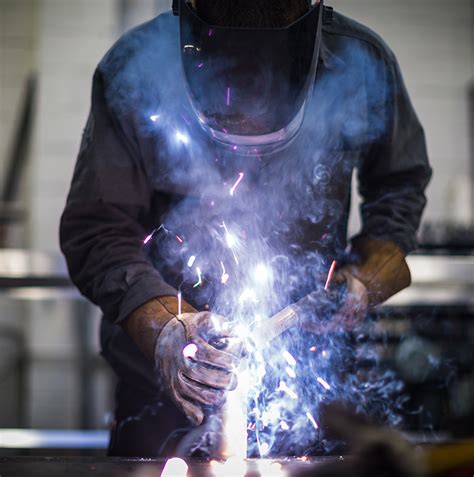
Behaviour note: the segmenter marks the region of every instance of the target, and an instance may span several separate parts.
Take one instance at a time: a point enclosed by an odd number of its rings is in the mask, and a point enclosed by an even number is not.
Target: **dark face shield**
[[[322,3],[312,7],[303,17],[287,27],[262,29],[221,27],[206,24],[185,0],[180,0],[180,37],[183,68],[191,103],[203,128],[216,140],[243,154],[262,154],[274,152],[288,144],[300,128],[304,116],[305,106],[309,103],[315,77],[319,50],[323,8]]]

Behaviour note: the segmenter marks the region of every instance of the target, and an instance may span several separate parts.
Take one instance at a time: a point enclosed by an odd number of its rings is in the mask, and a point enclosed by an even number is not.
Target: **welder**
[[[200,292],[200,287],[182,285],[183,277],[170,264],[175,252],[164,258],[165,239],[154,256],[142,242],[159,224],[191,224],[208,223],[219,200],[209,200],[209,191],[233,182],[241,170],[248,182],[249,209],[240,211],[259,223],[259,236],[288,260],[315,277],[307,256],[317,256],[323,268],[343,256],[333,282],[347,285],[343,304],[334,320],[350,323],[363,319],[368,307],[376,305],[410,284],[410,274],[404,257],[416,247],[416,233],[425,203],[424,190],[431,176],[422,128],[411,105],[395,56],[377,34],[317,1],[303,0],[181,0],[173,2],[173,9],[123,35],[101,61],[93,78],[92,103],[61,225],[61,243],[72,279],[82,293],[102,309],[101,342],[103,355],[117,374],[116,405],[109,455],[153,457],[172,453],[188,430],[201,423],[208,407],[219,408],[236,382],[234,372],[240,353],[210,345],[206,337],[232,335],[232,330],[222,331],[225,318],[212,312],[212,292]],[[351,193],[352,171],[358,172],[362,225],[360,233],[348,242],[346,235]],[[160,229],[177,240],[174,247],[182,243],[181,229]],[[295,299],[312,289],[310,280],[300,289],[295,285]],[[190,361],[182,353],[190,342],[196,345]],[[179,208],[185,199],[194,206]]]

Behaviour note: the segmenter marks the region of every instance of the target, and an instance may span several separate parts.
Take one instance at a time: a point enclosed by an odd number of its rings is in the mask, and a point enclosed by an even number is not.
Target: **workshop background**
[[[97,331],[100,313],[81,299],[64,277],[64,263],[59,256],[58,227],[88,111],[92,74],[99,60],[123,32],[169,8],[171,0],[0,0],[0,235],[0,381],[0,429],[106,429],[111,422],[113,379],[98,354]],[[421,234],[424,264],[419,274],[419,289],[431,296],[418,304],[415,289],[400,302],[394,302],[394,314],[405,323],[414,317],[413,310],[456,323],[452,340],[462,352],[463,369],[443,400],[432,405],[433,430],[443,430],[444,420],[434,413],[450,413],[459,419],[474,412],[474,371],[472,367],[474,342],[473,266],[474,234],[474,70],[474,2],[470,0],[327,0],[335,9],[367,25],[380,34],[396,54],[415,108],[425,129],[434,176],[428,189],[428,201]],[[405,328],[394,352],[402,369],[403,361],[420,364],[426,372],[433,354],[443,359],[447,332],[443,327],[438,336],[428,338]],[[433,395],[426,376],[406,374],[415,389],[422,388]],[[357,210],[351,219],[351,231],[358,228]],[[423,431],[430,427],[426,416],[421,424]],[[445,291],[457,287],[454,295]]]

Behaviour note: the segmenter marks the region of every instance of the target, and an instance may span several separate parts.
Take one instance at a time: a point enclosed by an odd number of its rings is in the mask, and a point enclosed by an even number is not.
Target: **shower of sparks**
[[[193,285],[193,288],[195,288],[199,287],[202,283],[202,273],[200,267],[196,267],[196,272],[198,277],[198,281]]]
[[[336,260],[333,260],[331,264],[330,268],[328,272],[327,279],[324,288],[327,291],[332,280],[335,270],[337,264]]]
[[[192,255],[193,256],[190,256],[188,260],[187,265],[190,268],[192,268],[196,259],[196,256]]]
[[[222,272],[221,281],[222,284],[226,284],[229,278],[229,274],[226,273],[226,270],[223,262],[221,261],[220,263],[222,268]]]
[[[178,317],[181,316],[182,312],[182,294],[180,290],[177,295],[178,303]]]
[[[289,425],[284,421],[281,421],[280,423],[280,427],[281,429],[286,431],[290,429]]]
[[[306,416],[311,423],[315,429],[318,429],[319,427],[317,423],[314,418],[310,412],[306,412]]]
[[[188,466],[185,461],[179,458],[170,458],[166,463],[162,471],[161,477],[186,477],[188,470]]]
[[[286,393],[293,399],[298,399],[298,397],[296,393],[290,388],[287,385],[284,381],[280,381],[279,386],[277,389],[277,390],[282,391]]]
[[[197,345],[193,343],[190,343],[186,345],[183,350],[182,353],[185,358],[194,358],[196,355],[198,350]]]
[[[240,172],[238,178],[234,184],[231,188],[229,193],[230,193],[231,196],[233,196],[236,189],[242,180],[244,176],[244,173],[242,172]]]
[[[231,88],[229,87],[227,87],[226,100],[226,105],[229,106],[230,106],[231,96]]]
[[[183,243],[184,243],[183,239],[178,235],[175,236],[177,241],[182,244]]]
[[[323,378],[319,377],[317,378],[317,382],[323,386],[326,390],[330,390],[331,388],[329,384]]]
[[[285,350],[282,354],[290,366],[296,366],[297,363],[295,359],[289,352]]]
[[[151,114],[150,119],[152,122],[156,122],[160,117],[159,115],[155,114],[156,115],[152,115]]]
[[[288,366],[285,370],[289,377],[290,376],[292,378],[296,378],[296,374],[293,368],[292,368]]]

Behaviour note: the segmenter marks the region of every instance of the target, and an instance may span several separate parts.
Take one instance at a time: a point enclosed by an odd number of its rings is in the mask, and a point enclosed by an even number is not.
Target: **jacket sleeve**
[[[416,248],[416,234],[426,202],[424,191],[431,177],[431,170],[428,161],[424,133],[409,99],[397,62],[394,58],[386,65],[381,108],[387,131],[375,142],[361,162],[358,173],[359,191],[363,201],[361,205],[362,229],[359,236],[392,240],[407,254]]]
[[[94,303],[100,306],[106,318],[119,323],[135,309],[153,297],[176,294],[176,290],[166,283],[149,261],[143,249],[143,240],[147,232],[141,224],[149,212],[153,189],[141,159],[140,146],[135,137],[132,121],[114,115],[107,103],[103,78],[99,70],[94,74],[91,111],[83,137],[65,209],[61,218],[60,231],[61,248],[66,258],[71,279],[83,294]]]

